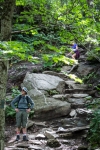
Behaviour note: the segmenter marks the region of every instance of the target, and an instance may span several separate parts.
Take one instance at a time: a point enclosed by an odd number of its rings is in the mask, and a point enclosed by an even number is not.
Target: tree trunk
[[[6,60],[0,60],[0,150],[4,150],[4,139],[5,125],[5,117],[4,106],[5,100],[6,90],[7,76],[8,65],[8,61]]]
[[[3,9],[1,19],[1,40],[4,41],[9,41],[11,37],[12,24],[12,20],[15,4],[16,0],[4,0],[3,5]]]

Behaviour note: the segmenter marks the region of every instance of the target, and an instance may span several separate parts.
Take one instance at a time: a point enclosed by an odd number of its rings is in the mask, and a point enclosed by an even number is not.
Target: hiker
[[[28,91],[26,87],[23,87],[21,93],[21,95],[18,95],[11,103],[12,108],[16,111],[16,127],[17,125],[16,132],[17,135],[16,136],[16,141],[19,141],[20,139],[20,132],[22,126],[23,136],[23,141],[28,141],[27,134],[26,136],[27,132],[27,124],[29,113],[33,107],[34,106],[34,102],[32,100],[27,94]]]
[[[71,57],[74,59],[78,59],[80,57],[80,53],[78,49],[78,46],[73,40],[72,45],[72,51],[67,55],[68,57],[71,53],[73,55]]]

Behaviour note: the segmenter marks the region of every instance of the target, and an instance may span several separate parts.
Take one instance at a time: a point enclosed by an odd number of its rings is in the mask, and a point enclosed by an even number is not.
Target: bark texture
[[[3,5],[3,9],[1,19],[1,40],[4,41],[9,41],[11,38],[12,22],[12,19],[15,6],[15,4],[16,0],[4,0]]]
[[[6,90],[7,76],[8,65],[8,61],[6,60],[0,60],[0,150],[4,150],[4,138],[5,124],[5,117],[4,106],[5,100]]]

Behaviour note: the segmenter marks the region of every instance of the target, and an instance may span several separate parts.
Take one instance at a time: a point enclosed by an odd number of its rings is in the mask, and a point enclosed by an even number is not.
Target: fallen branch
[[[24,30],[12,31],[11,34],[14,34],[26,32],[36,28],[37,27],[34,27]]]

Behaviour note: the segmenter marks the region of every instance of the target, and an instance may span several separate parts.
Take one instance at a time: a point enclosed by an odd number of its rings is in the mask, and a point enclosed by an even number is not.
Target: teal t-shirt
[[[28,108],[32,109],[34,107],[34,103],[32,99],[27,95],[23,96],[24,95],[18,95],[11,103],[12,108],[15,109],[15,108],[22,109],[28,109]],[[30,108],[29,106],[30,104]]]

